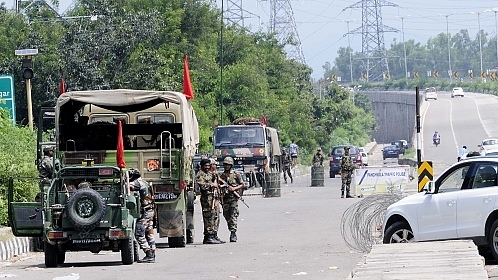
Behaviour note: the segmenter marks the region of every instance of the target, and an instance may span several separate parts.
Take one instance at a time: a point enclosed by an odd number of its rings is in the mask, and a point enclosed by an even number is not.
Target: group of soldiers
[[[236,233],[237,229],[237,219],[239,215],[238,202],[240,196],[238,192],[244,187],[244,183],[240,174],[233,169],[234,161],[232,157],[226,157],[223,162],[223,172],[217,172],[217,163],[215,159],[211,158],[202,158],[200,164],[200,169],[197,173],[196,177],[196,181],[200,188],[201,195],[200,198],[204,227],[204,237],[203,244],[221,244],[226,243],[218,237],[218,233],[220,218],[220,205],[222,206],[223,212],[230,234],[230,242],[237,242],[237,237]]]

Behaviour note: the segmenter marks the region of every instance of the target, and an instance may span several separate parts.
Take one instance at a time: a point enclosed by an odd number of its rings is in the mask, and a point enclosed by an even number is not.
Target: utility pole
[[[346,20],[348,21],[344,21],[347,23],[347,27],[348,33],[347,32],[348,41],[349,55],[350,73],[350,80],[352,84],[353,82],[353,78],[352,61],[352,51],[350,43],[350,33],[349,24],[351,20]]]

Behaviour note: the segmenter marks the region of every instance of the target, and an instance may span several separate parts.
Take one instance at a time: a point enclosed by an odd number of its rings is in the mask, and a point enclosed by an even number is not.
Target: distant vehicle
[[[425,89],[425,101],[432,99],[437,100],[437,91],[435,87],[430,87]]]
[[[383,153],[383,160],[385,160],[387,158],[399,158],[399,150],[398,146],[394,145],[388,145],[390,146],[385,146],[382,151]]]
[[[387,208],[383,224],[383,243],[402,243],[439,240],[471,239],[479,249],[490,249],[494,258],[498,261],[498,221],[497,216],[498,186],[497,181],[498,157],[473,157],[466,160],[458,162],[447,168],[437,180],[428,182],[422,192],[406,197],[391,205]]]
[[[480,145],[477,146],[480,147],[480,153],[482,156],[486,155],[487,151],[496,150],[498,150],[498,139],[484,139]]]
[[[364,166],[368,166],[368,154],[366,152],[364,147],[360,147],[358,148],[360,153],[361,153],[361,157],[362,165]]]
[[[329,175],[330,178],[335,178],[335,175],[339,173],[340,167],[339,168],[339,163],[344,153],[344,147],[350,147],[350,154],[353,160],[353,163],[359,165],[363,164],[362,163],[362,157],[360,152],[359,151],[358,147],[353,146],[349,145],[342,145],[338,146],[334,146],[332,149],[331,153],[329,155],[330,166]]]
[[[408,144],[407,140],[398,140],[401,141],[403,144],[403,146],[406,151],[408,148]]]
[[[395,145],[397,148],[398,146],[399,154],[404,154],[405,152],[405,148],[404,144],[401,140],[397,140],[392,142],[391,141],[391,145]]]
[[[465,97],[464,96],[464,92],[462,88],[460,87],[456,87],[454,88],[453,89],[451,94],[451,98],[453,98],[457,96]]]

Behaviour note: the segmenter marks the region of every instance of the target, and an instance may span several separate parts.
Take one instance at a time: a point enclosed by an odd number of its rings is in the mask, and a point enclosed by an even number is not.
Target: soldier
[[[224,172],[219,175],[220,181],[226,183],[226,189],[225,193],[223,197],[223,214],[226,220],[228,228],[231,233],[230,238],[230,242],[237,242],[236,230],[237,232],[237,219],[239,215],[238,204],[239,197],[234,194],[234,192],[238,192],[240,189],[244,188],[244,184],[241,176],[239,173],[232,169],[234,162],[233,158],[228,156],[223,160]]]
[[[317,151],[313,158],[313,166],[323,166],[323,164],[324,156],[320,147],[319,148],[318,146]]]
[[[46,147],[42,150],[44,155],[38,167],[39,175],[40,179],[44,180],[51,179],[52,179],[53,173],[53,148],[51,147]]]
[[[283,172],[284,180],[287,185],[287,175],[288,175],[291,181],[292,184],[293,182],[293,178],[291,172],[291,167],[290,169],[291,164],[291,160],[290,155],[284,150],[286,149],[282,149],[282,156]]]
[[[155,209],[154,199],[150,184],[141,178],[141,175],[139,171],[135,169],[130,169],[130,189],[133,191],[138,191],[140,195],[141,213],[141,217],[137,222],[135,235],[141,249],[145,252],[146,256],[141,260],[137,261],[144,263],[151,263],[155,262],[155,252],[156,248],[153,228],[155,215]]]
[[[213,194],[213,198],[212,207],[214,211],[215,218],[214,231],[214,238],[220,242],[221,243],[225,243],[225,241],[223,241],[218,237],[217,233],[219,229],[220,217],[221,210],[220,207],[220,203],[222,203],[222,195],[219,184],[218,180],[217,167],[218,162],[215,159],[211,158],[210,161],[211,167],[210,172],[214,175],[213,178],[213,182],[217,181],[218,185]]]
[[[349,153],[350,147],[345,147],[344,150],[344,154],[341,159],[339,164],[341,175],[342,182],[341,191],[341,198],[344,198],[344,189],[346,189],[346,198],[353,198],[350,194],[350,186],[352,178],[352,173],[355,168],[355,166]]]
[[[216,209],[212,206],[216,203],[214,193],[218,185],[215,175],[211,172],[211,163],[210,159],[206,158],[201,160],[200,164],[201,168],[196,177],[196,181],[199,186],[201,192],[200,203],[201,201],[202,212],[204,227],[204,237],[203,244],[221,244],[222,242],[217,238],[216,223]]]

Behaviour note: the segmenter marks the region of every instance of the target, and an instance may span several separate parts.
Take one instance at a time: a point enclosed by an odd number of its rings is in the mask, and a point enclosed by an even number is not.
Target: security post
[[[33,114],[32,109],[31,86],[31,80],[33,77],[33,71],[32,69],[33,65],[31,57],[38,54],[38,49],[22,49],[18,50],[15,50],[15,56],[24,56],[21,63],[23,72],[22,75],[26,81],[27,101],[28,113],[28,117],[29,127],[32,132],[33,130]]]

